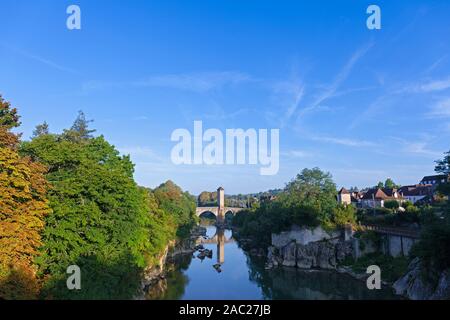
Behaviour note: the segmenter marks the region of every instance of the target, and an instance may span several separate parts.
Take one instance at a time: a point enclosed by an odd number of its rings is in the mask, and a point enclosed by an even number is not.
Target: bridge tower
[[[218,211],[217,219],[219,224],[224,223],[225,219],[225,198],[224,189],[223,187],[219,187],[217,190]]]
[[[217,234],[217,263],[221,265],[225,262],[225,238],[224,229],[218,229]]]

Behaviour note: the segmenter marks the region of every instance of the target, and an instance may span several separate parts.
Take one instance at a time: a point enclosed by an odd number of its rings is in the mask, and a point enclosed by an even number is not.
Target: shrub
[[[385,201],[384,206],[384,207],[388,209],[395,210],[399,209],[400,205],[399,205],[398,201],[394,200],[387,200],[389,201]]]

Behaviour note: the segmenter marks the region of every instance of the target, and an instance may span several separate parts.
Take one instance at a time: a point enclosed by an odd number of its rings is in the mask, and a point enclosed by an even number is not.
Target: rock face
[[[299,244],[306,245],[310,243],[319,241],[332,239],[339,238],[341,234],[340,232],[326,232],[320,227],[313,229],[304,228],[295,226],[289,231],[282,232],[278,234],[272,234],[272,245],[279,248],[288,245],[290,242],[294,241]]]
[[[305,245],[292,242],[280,248],[273,246],[268,249],[268,267],[283,265],[283,266],[296,267],[304,269],[310,269],[315,268],[329,270],[336,269],[338,262],[343,260],[348,256],[352,254],[352,241],[341,241],[337,242],[327,241],[319,241],[315,242],[311,242]]]
[[[191,231],[189,238],[188,238],[176,243],[172,247],[168,254],[168,257],[172,258],[175,256],[182,254],[191,254],[196,251],[196,247],[199,243],[200,242],[199,238],[204,237],[206,234],[206,228],[199,226],[195,226]]]
[[[423,273],[423,266],[419,258],[415,258],[409,265],[407,273],[394,283],[393,287],[397,295],[398,294],[413,300],[437,300],[450,299],[450,270],[446,270],[440,274],[437,284],[432,284],[429,280],[425,280],[422,275]]]
[[[146,291],[148,291],[149,287],[157,286],[161,285],[161,280],[164,280],[165,268],[166,263],[168,259],[183,254],[191,254],[196,251],[196,247],[198,246],[198,238],[206,235],[206,228],[196,226],[191,230],[190,237],[180,242],[176,242],[174,241],[168,244],[158,260],[158,262],[151,266],[145,268],[141,282],[142,292],[143,290],[142,296],[135,298],[138,299],[143,299]]]

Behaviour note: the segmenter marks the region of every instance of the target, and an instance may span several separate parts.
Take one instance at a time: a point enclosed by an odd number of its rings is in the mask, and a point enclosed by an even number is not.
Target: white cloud
[[[287,106],[286,110],[281,116],[279,120],[280,121],[279,126],[282,128],[288,123],[291,118],[296,112],[304,96],[305,92],[305,87],[300,81],[296,80],[290,81],[283,81],[275,83],[271,88],[275,94],[275,99],[282,104]],[[269,117],[272,118],[276,115],[274,114],[270,114]],[[278,117],[278,115],[275,116]]]
[[[413,83],[408,83],[404,84],[399,88],[394,91],[394,93],[402,94],[409,93],[414,93],[418,94],[423,93],[429,93],[442,91],[450,89],[450,76],[446,79],[440,79],[436,80],[436,79],[419,82]]]
[[[356,63],[368,52],[373,45],[371,42],[370,44],[363,47],[359,49],[354,53],[337,75],[334,80],[332,84],[325,89],[321,94],[319,94],[312,104],[307,107],[299,111],[299,117],[317,108],[321,104],[328,99],[334,96],[341,85],[348,77],[353,69]]]
[[[24,50],[7,45],[3,43],[0,43],[0,47],[2,47],[7,49],[28,59],[33,60],[52,68],[60,71],[69,73],[74,74],[80,74],[76,70],[63,66],[50,60],[36,55],[28,52]]]
[[[121,82],[99,81],[88,81],[83,84],[83,91],[117,88],[136,87],[144,88],[155,87],[168,88],[180,90],[199,92],[205,92],[222,87],[236,85],[246,82],[255,81],[250,75],[241,72],[231,71],[224,71],[220,72],[205,72],[178,74],[154,75],[141,80]]]
[[[429,92],[440,91],[445,90],[450,88],[450,76],[448,79],[431,81],[423,84],[418,87],[418,90],[424,92]]]
[[[431,109],[431,111],[427,114],[431,117],[450,117],[450,97],[447,97],[437,102]]]
[[[322,142],[332,143],[335,144],[342,145],[350,147],[372,147],[378,145],[374,143],[369,141],[351,139],[341,138],[327,137],[315,136],[317,137],[312,137],[312,140]]]
[[[441,155],[441,152],[434,151],[429,149],[428,147],[428,143],[426,142],[421,141],[415,142],[409,142],[403,141],[404,146],[402,149],[403,152],[421,155],[429,156],[433,157],[437,157]]]
[[[309,152],[308,152],[301,150],[290,150],[290,151],[283,153],[283,155],[294,158],[307,158],[312,156],[313,155]]]

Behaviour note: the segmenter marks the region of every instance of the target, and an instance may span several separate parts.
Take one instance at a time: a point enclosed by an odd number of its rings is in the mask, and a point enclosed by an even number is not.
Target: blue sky
[[[53,133],[69,127],[81,108],[94,121],[94,128],[124,153],[130,153],[136,165],[136,179],[142,185],[153,187],[170,178],[192,193],[215,189],[220,183],[228,193],[247,193],[282,187],[303,168],[317,166],[332,173],[338,186],[370,186],[389,177],[402,184],[417,183],[424,175],[433,174],[434,161],[450,148],[450,3],[445,1],[138,1],[100,0],[96,1],[47,1],[1,0],[0,5],[0,93],[19,108],[22,117],[24,137],[28,138],[36,124],[47,121]],[[202,120],[205,128],[256,128],[280,128],[280,172],[275,176],[260,176],[258,166],[176,166],[171,163],[170,152],[174,145],[170,140],[171,132],[179,127],[193,130],[193,120]],[[71,31],[66,28],[66,8],[73,3],[79,5],[82,12],[82,29]],[[380,5],[382,14],[382,30],[368,30],[366,8],[371,4]]]

